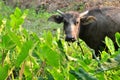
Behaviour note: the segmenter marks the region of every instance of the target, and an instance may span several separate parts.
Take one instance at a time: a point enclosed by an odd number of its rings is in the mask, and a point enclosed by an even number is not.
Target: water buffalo
[[[65,36],[66,34],[65,40],[68,41],[73,42],[77,40],[77,38],[79,38],[83,40],[89,47],[95,50],[95,52],[96,56],[100,56],[99,55],[100,46],[105,46],[104,42],[103,44],[104,39],[106,36],[110,37],[114,42],[115,40],[114,34],[117,32],[120,32],[120,8],[112,7],[103,7],[101,8],[95,8],[81,13],[73,11],[71,11],[64,13],[60,11],[57,11],[61,14],[59,15],[53,15],[47,20],[52,21],[53,21],[59,24],[59,23],[63,23],[64,24],[63,29],[64,27]]]

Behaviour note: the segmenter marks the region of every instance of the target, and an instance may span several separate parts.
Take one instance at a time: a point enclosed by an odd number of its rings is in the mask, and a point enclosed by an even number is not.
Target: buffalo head
[[[94,21],[95,21],[95,17],[91,16],[87,16],[87,15],[89,11],[86,11],[82,13],[77,12],[73,11],[70,11],[65,13],[58,10],[58,13],[59,11],[60,15],[52,15],[48,20],[48,21],[52,21],[57,23],[60,24],[58,23],[63,23],[64,24],[63,27],[65,34],[66,37],[65,38],[66,41],[72,42],[76,41],[78,37],[79,37],[81,24],[83,25],[87,25]]]

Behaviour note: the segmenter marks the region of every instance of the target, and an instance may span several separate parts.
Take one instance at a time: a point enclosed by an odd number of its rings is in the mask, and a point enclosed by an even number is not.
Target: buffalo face
[[[77,40],[79,32],[80,22],[80,18],[78,13],[72,12],[68,12],[70,13],[66,13],[63,18],[63,23],[64,23],[63,27],[65,34],[65,40],[68,41],[73,42]]]
[[[60,15],[53,15],[47,20],[52,21],[53,21],[59,24],[59,23],[63,23],[63,27],[65,35],[65,40],[69,42],[73,42],[76,41],[79,36],[79,35],[80,31],[79,33],[80,29],[80,24],[81,24],[85,25],[83,24],[87,25],[88,20],[87,22],[88,17],[84,16],[86,17],[82,17],[88,13],[88,11],[85,12],[80,14],[78,12],[70,11],[71,12],[63,13],[61,11]],[[91,17],[90,19],[92,19]],[[82,24],[81,22],[82,20]]]

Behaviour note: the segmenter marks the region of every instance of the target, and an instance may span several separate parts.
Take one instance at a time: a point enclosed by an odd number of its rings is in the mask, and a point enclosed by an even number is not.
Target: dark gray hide
[[[64,30],[66,35],[66,41],[70,41],[74,42],[78,37],[85,41],[87,45],[91,48],[95,50],[96,56],[99,56],[99,52],[98,52],[100,48],[100,46],[104,46],[104,42],[103,44],[104,39],[106,36],[110,37],[114,42],[115,40],[114,34],[117,32],[120,32],[120,8],[110,7],[105,7],[103,8],[98,8],[92,9],[90,10],[79,14],[78,12],[69,12],[59,15],[54,15],[49,18],[49,20],[51,20],[57,23],[59,23],[63,22],[64,26]]]

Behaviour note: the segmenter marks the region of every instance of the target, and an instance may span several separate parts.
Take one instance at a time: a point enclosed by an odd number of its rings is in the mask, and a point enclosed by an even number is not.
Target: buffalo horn
[[[80,17],[82,17],[87,14],[88,14],[89,11],[86,11],[82,13],[81,12]]]
[[[62,11],[58,10],[57,11],[58,13],[62,15],[64,14]]]

